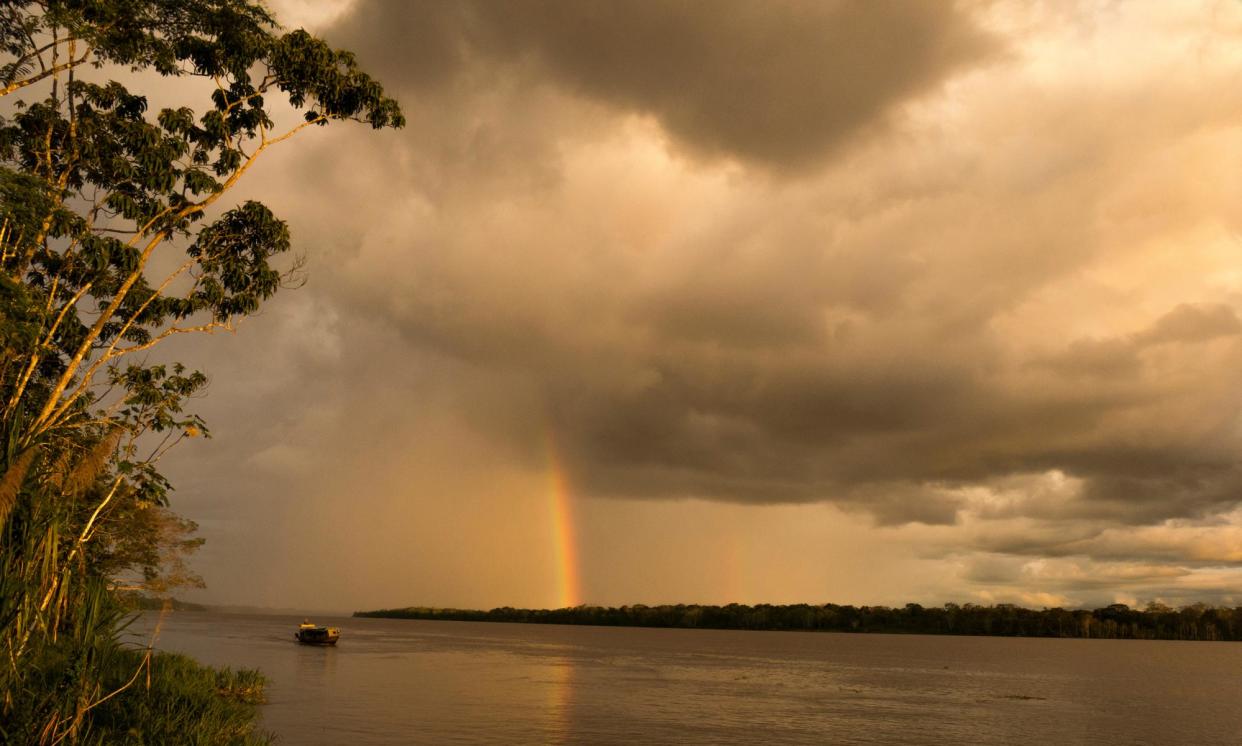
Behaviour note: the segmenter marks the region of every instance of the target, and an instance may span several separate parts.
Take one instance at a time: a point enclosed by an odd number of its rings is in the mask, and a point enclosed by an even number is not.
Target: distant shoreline
[[[172,611],[181,611],[204,612],[212,610],[205,605],[182,601],[175,598],[165,598],[130,592],[121,592],[119,597],[123,606],[135,611],[157,611],[162,610],[166,607]]]
[[[723,606],[701,605],[624,606],[620,607],[581,606],[558,609],[524,609],[505,607],[488,610],[412,607],[353,612],[353,617],[457,621],[701,629],[812,631],[1022,637],[1228,641],[1242,640],[1242,608],[1214,607],[1198,604],[1177,609],[1154,605],[1143,611],[1119,603],[1093,610],[1056,608],[1036,610],[1005,604],[990,606],[946,604],[940,608],[909,604],[903,607],[820,605],[731,605]]]

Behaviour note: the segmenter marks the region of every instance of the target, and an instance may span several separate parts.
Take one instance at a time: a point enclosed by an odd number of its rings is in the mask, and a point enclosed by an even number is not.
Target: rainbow
[[[569,488],[567,475],[561,461],[554,435],[549,431],[546,438],[548,462],[548,493],[557,581],[557,604],[563,608],[581,604],[581,592],[572,500]]]

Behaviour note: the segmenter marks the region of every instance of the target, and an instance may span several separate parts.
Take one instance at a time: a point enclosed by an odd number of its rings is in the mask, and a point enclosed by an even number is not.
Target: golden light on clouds
[[[547,523],[546,430],[555,432],[573,505],[585,602],[1014,600],[1030,604],[1240,599],[1241,398],[1234,373],[1242,366],[1242,86],[1242,6],[1234,2],[1060,3],[395,3],[360,0],[341,9],[296,2],[277,7],[351,48],[403,101],[411,126],[375,139],[336,131],[256,176],[310,258],[311,283],[242,331],[241,347],[200,361],[215,376],[206,412],[218,437],[178,462],[188,512],[206,528],[205,574],[240,601],[262,595],[307,606],[552,604],[558,582]],[[322,559],[323,589],[279,582],[309,552]],[[281,525],[277,546],[247,541],[247,525]]]

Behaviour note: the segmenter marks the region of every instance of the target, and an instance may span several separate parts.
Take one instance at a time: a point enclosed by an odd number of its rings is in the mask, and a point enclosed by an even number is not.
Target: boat
[[[336,645],[341,632],[338,628],[315,625],[307,620],[300,624],[295,636],[299,643],[311,645]]]

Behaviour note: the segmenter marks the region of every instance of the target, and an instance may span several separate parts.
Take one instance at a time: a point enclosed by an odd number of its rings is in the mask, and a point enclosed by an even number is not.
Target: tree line
[[[495,608],[490,610],[413,607],[354,612],[354,617],[640,627],[807,631],[1074,638],[1231,641],[1242,640],[1242,608],[1212,607],[1201,603],[1175,609],[1155,602],[1140,610],[1120,603],[1094,609],[1047,608],[1035,610],[1008,604],[986,605],[948,603],[930,608],[912,602],[902,607],[798,604],[786,605],[637,605],[616,607],[582,606],[554,609]]]

